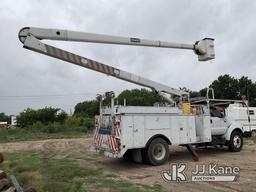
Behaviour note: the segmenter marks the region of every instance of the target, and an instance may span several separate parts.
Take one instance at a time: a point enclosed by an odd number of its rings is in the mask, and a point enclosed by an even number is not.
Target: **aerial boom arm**
[[[115,36],[100,34],[84,32],[80,32],[67,30],[49,29],[37,28],[28,28],[22,30],[23,35],[26,36],[30,33],[37,38],[42,40],[45,39],[53,40],[70,41],[88,42],[93,43],[117,44],[124,45],[142,46],[155,47],[169,48],[188,49],[193,49],[193,45],[183,44],[174,43],[161,41],[151,40],[142,39],[136,38],[132,38],[117,36]]]
[[[193,45],[181,44],[166,42],[149,40],[145,40],[136,38],[130,38],[106,35],[97,34],[54,29],[32,28],[25,27],[19,31],[19,40],[23,43],[23,47],[40,53],[72,63],[95,71],[99,72],[133,83],[150,88],[158,93],[163,96],[166,96],[162,93],[167,93],[171,95],[181,96],[190,94],[189,93],[167,86],[139,76],[113,67],[75,54],[52,46],[46,44],[40,41],[44,39],[54,40],[73,41],[85,42],[102,43],[114,44],[133,45],[140,46],[161,47],[170,48],[187,49],[191,49],[195,51],[199,58],[199,60],[208,60],[214,58],[214,50],[213,39],[205,39],[198,41]],[[173,101],[170,97],[169,100],[172,104]]]

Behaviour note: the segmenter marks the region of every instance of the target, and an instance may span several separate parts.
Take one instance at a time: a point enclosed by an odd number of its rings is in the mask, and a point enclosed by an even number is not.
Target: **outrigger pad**
[[[187,149],[192,155],[194,161],[199,161],[199,157],[197,153],[194,148],[193,148],[191,144],[187,144],[185,145]]]

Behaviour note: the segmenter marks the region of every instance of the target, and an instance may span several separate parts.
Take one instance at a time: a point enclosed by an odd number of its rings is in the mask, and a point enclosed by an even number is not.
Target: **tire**
[[[228,147],[231,152],[238,152],[242,150],[243,144],[243,138],[241,133],[237,131],[233,131],[231,135]]]
[[[158,165],[164,164],[169,158],[170,153],[169,151],[169,147],[167,143],[164,139],[160,138],[155,138],[155,139],[151,141],[151,142],[145,150],[144,149],[143,156],[143,160],[150,164],[155,166]]]

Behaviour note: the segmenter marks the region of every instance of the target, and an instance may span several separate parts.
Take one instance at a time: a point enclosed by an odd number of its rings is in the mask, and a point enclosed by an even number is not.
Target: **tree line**
[[[209,85],[209,87],[214,89],[215,94],[215,98],[222,99],[227,99],[240,100],[244,95],[249,102],[249,106],[256,106],[256,82],[254,82],[246,76],[242,76],[241,78],[236,78],[231,76],[227,74],[220,76]],[[198,91],[189,91],[191,97],[195,97],[206,96],[206,92],[207,88],[205,88]]]
[[[17,125],[21,128],[29,129],[34,130],[39,130],[47,132],[55,132],[69,130],[78,130],[84,132],[90,131],[93,127],[94,121],[94,116],[99,114],[99,103],[95,100],[89,100],[91,101],[86,101],[76,104],[74,112],[71,116],[64,111],[58,108],[46,107],[42,109],[35,110],[29,108],[20,113],[17,117]],[[242,76],[241,78],[236,78],[226,74],[219,77],[211,83],[209,87],[213,88],[215,93],[215,98],[222,99],[235,99],[239,100],[244,95],[249,101],[249,106],[256,106],[256,82],[254,82],[246,76]],[[116,103],[123,105],[124,99],[126,99],[126,104],[134,106],[151,106],[158,102],[158,103],[164,101],[159,95],[152,91],[145,89],[134,89],[132,90],[125,90],[118,95],[116,99]],[[179,89],[181,89],[186,91],[190,93],[190,97],[205,97],[207,88],[204,88],[198,91],[192,91],[184,87]],[[6,121],[10,124],[10,116],[0,112],[0,121]]]

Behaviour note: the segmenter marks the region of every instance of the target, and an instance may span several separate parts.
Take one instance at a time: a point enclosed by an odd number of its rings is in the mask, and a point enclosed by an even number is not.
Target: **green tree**
[[[220,76],[216,79],[218,80],[213,81],[210,87],[214,89],[215,94],[215,98],[224,99],[237,99],[239,95],[239,81],[233,77],[227,74]]]
[[[99,114],[99,103],[97,101],[93,100],[91,101],[86,101],[79,103],[75,106],[74,115],[79,116],[90,117],[94,117],[94,116]]]
[[[119,94],[118,98],[118,103],[123,105],[124,99],[126,99],[126,103],[127,105],[136,106],[153,106],[154,103],[163,101],[162,100],[162,98],[156,93],[152,91],[149,91],[145,89],[135,89],[131,90],[126,90]]]
[[[64,123],[65,119],[69,116],[68,115],[64,110],[60,110],[57,114],[56,119],[56,121],[60,123]]]
[[[246,76],[242,76],[238,81],[239,87],[239,98],[237,99],[241,99],[242,96],[247,96],[245,97],[249,100],[249,104],[252,106],[256,106],[256,83],[253,83],[252,80],[251,80],[247,77]]]
[[[10,125],[11,117],[7,115],[4,113],[0,113],[0,122],[8,122]]]
[[[207,88],[204,88],[199,91],[199,95],[202,97],[206,97],[207,92]]]

